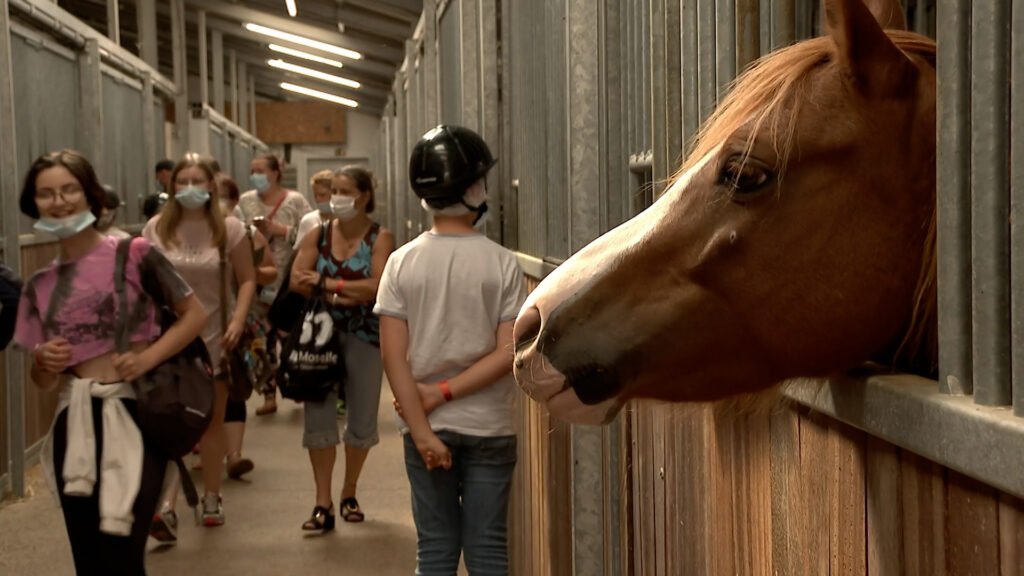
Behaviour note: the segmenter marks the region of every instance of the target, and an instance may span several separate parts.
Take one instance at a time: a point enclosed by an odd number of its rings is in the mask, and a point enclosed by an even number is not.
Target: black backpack
[[[178,464],[187,501],[192,508],[198,505],[198,498],[190,477],[181,459],[198,443],[212,419],[215,393],[210,355],[202,339],[198,336],[181,351],[132,383],[136,396],[138,425],[147,446]],[[116,333],[117,349],[122,352],[129,348],[128,319],[130,314],[125,287],[125,268],[132,238],[125,238],[118,242],[115,271],[115,284],[119,310]],[[160,284],[143,269],[140,274],[144,289],[153,299],[163,334],[178,319],[170,302],[164,301]]]

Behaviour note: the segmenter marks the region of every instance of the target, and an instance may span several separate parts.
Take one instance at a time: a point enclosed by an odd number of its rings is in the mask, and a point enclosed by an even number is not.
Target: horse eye
[[[770,173],[759,165],[749,160],[743,161],[739,159],[731,159],[724,163],[719,176],[719,183],[727,188],[730,193],[736,195],[747,195],[759,192],[766,187],[770,179]]]

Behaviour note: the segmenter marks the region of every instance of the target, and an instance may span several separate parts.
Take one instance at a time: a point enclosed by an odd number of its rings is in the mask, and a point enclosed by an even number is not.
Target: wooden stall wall
[[[57,400],[56,391],[43,390],[33,384],[29,378],[25,383],[24,395],[25,401],[25,447],[30,448],[47,434],[56,408]],[[21,251],[22,262],[21,277],[27,280],[38,270],[53,260],[57,255],[57,246],[54,242],[23,247]],[[27,370],[31,365],[31,360],[26,357],[25,364]]]
[[[672,406],[634,401],[614,425],[629,424],[632,435],[620,468],[604,471],[630,478],[622,497],[631,503],[633,516],[621,539],[623,566],[609,566],[607,574],[666,575],[929,575],[961,575],[1024,576],[1024,503],[856,429],[790,402],[765,413],[722,413],[709,406]],[[521,451],[514,496],[513,547],[515,574],[571,574],[572,515],[558,503],[566,501],[569,480],[566,426],[550,420],[532,401],[520,399]]]

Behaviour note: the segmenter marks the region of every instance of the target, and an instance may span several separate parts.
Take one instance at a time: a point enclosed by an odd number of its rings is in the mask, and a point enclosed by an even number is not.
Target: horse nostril
[[[540,332],[542,323],[542,319],[539,310],[535,307],[531,307],[521,312],[514,325],[513,334],[516,352],[530,345],[536,339]]]

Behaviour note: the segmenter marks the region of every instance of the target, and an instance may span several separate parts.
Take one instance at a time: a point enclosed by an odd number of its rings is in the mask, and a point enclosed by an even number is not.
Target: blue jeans
[[[515,436],[487,437],[470,436],[448,431],[440,431],[436,433],[452,452],[452,466],[450,470],[437,469],[428,472],[409,434],[404,437],[405,460],[412,493],[412,508],[418,536],[416,574],[420,576],[454,576],[457,571],[461,552],[465,551],[465,563],[470,576],[506,576],[508,572],[508,547],[507,534],[509,501],[512,478],[517,456]]]

